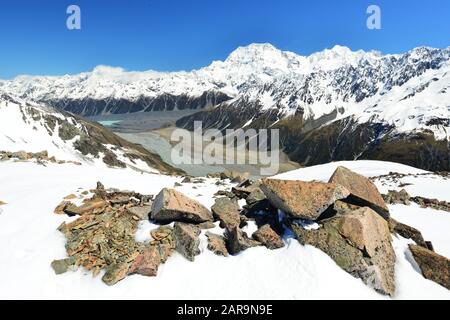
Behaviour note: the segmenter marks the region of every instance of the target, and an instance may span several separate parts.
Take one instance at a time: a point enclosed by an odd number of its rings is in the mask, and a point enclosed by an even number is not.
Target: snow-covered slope
[[[114,167],[132,167],[139,170],[154,171],[160,170],[165,171],[171,171],[170,166],[164,164],[159,156],[152,154],[143,148],[125,141],[100,125],[92,123],[73,115],[55,109],[50,107],[26,102],[20,99],[16,99],[0,92],[0,151],[15,152],[22,151],[34,153],[47,151],[50,157],[54,157],[58,160],[79,162],[85,165],[108,165]]]
[[[91,274],[78,271],[56,276],[50,266],[52,259],[65,257],[65,237],[55,229],[64,221],[74,219],[53,214],[53,210],[63,197],[80,190],[90,190],[97,181],[102,181],[106,186],[135,191],[145,194],[156,194],[164,187],[171,187],[182,178],[138,173],[129,169],[116,170],[104,167],[61,165],[38,166],[32,163],[5,162],[0,164],[0,181],[9,181],[0,185],[0,196],[7,204],[0,215],[0,298],[69,299],[75,298],[88,299],[331,299],[386,299],[341,269],[326,254],[310,246],[303,246],[289,236],[285,236],[286,248],[270,251],[260,247],[248,249],[236,256],[225,258],[216,256],[206,249],[206,239],[203,232],[201,239],[201,253],[192,264],[176,252],[160,269],[157,277],[151,278],[136,276],[129,277],[113,287],[105,286],[100,277],[92,278]],[[393,243],[397,258],[396,267],[396,294],[394,299],[450,299],[449,291],[433,282],[424,279],[411,261],[407,245],[411,241],[398,237]],[[450,252],[449,215],[440,211],[395,205],[390,207],[392,215],[401,222],[410,223],[424,231],[426,238],[433,242],[438,252],[446,255]],[[383,174],[392,171],[411,173],[423,171],[410,167],[378,161],[360,161],[356,162],[336,163],[303,169],[284,174],[282,178],[326,180],[338,165],[345,165],[366,176]],[[207,206],[212,206],[214,192],[231,186],[217,186],[214,179],[208,179],[203,184],[185,184],[179,190]],[[148,239],[150,230],[156,227],[149,222],[143,222],[136,236],[142,240]],[[430,178],[426,184],[416,183],[417,192],[426,192],[432,184],[436,189],[443,180]]]

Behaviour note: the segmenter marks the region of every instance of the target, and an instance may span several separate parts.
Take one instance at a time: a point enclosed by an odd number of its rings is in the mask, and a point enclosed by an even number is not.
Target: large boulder
[[[422,273],[425,278],[435,282],[446,288],[450,291],[450,261],[449,259],[423,247],[414,245],[409,245],[409,248]]]
[[[175,221],[190,223],[200,223],[208,221],[213,221],[213,217],[210,211],[200,203],[175,190],[165,188],[157,195],[153,203],[151,211],[151,218],[156,221],[162,223],[169,223]]]
[[[348,197],[350,193],[346,188],[336,184],[330,183],[310,182],[268,179],[264,179],[261,185],[261,189],[273,206],[283,211],[292,217],[309,220],[315,220],[319,218],[321,214],[329,208],[335,201]]]
[[[246,233],[242,231],[238,226],[234,228],[226,231],[225,235],[226,239],[228,252],[233,255],[237,254],[252,247],[259,246],[261,243],[255,240],[249,238]]]
[[[200,242],[199,236],[201,232],[200,228],[194,225],[176,222],[173,229],[173,233],[176,243],[176,250],[186,258],[190,261],[194,261],[195,257],[201,253],[199,248]]]
[[[214,234],[210,232],[206,232],[206,236],[208,239],[208,244],[207,248],[215,254],[221,256],[227,257],[229,254],[227,249],[226,246],[225,238],[219,235]]]
[[[274,250],[274,249],[278,249],[284,247],[284,243],[281,237],[273,230],[269,224],[266,224],[258,229],[252,236],[253,238],[261,243],[269,249]]]
[[[365,206],[371,207],[374,210],[385,217],[389,217],[389,210],[382,196],[375,185],[369,179],[350,170],[344,167],[340,166],[335,171],[329,181],[330,183],[334,183],[343,186],[351,193],[351,197],[355,199],[359,203]]]
[[[230,229],[240,226],[240,208],[237,202],[228,198],[224,197],[216,199],[214,204],[211,209],[213,216],[219,220],[221,228]]]
[[[315,246],[327,254],[343,269],[354,276],[362,279],[366,284],[382,294],[393,295],[395,291],[395,254],[391,242],[391,237],[388,224],[383,218],[370,208],[366,207],[350,212],[348,212],[344,215],[339,215],[321,222],[321,227],[316,230],[307,230],[293,222],[290,224],[300,244]]]

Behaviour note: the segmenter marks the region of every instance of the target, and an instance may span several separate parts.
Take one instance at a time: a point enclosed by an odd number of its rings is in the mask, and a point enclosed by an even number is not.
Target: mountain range
[[[64,76],[21,76],[9,81],[0,81],[0,90],[12,96],[53,107],[84,116],[167,110],[198,109],[198,113],[179,120],[177,126],[192,129],[194,120],[201,120],[206,128],[280,128],[283,149],[291,159],[303,165],[311,165],[340,160],[371,159],[395,161],[430,170],[450,170],[450,49],[416,48],[405,53],[384,55],[378,52],[352,51],[346,47],[338,46],[307,56],[279,50],[269,44],[253,44],[234,50],[225,61],[216,61],[204,68],[188,72],[128,72],[120,68],[99,66],[91,72]]]

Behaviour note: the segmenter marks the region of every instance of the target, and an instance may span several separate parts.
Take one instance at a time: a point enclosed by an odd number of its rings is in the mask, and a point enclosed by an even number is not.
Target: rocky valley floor
[[[59,299],[296,299],[390,299],[368,287],[359,279],[352,276],[340,268],[328,255],[313,246],[300,244],[291,232],[285,233],[282,240],[285,247],[273,250],[258,246],[227,257],[217,256],[208,249],[207,231],[219,234],[224,232],[217,221],[213,229],[200,231],[200,253],[192,263],[176,251],[160,266],[156,277],[130,276],[112,286],[107,286],[102,280],[104,270],[96,277],[83,268],[56,276],[51,266],[53,260],[66,258],[66,237],[56,229],[63,223],[70,224],[80,217],[54,214],[56,206],[71,193],[80,198],[85,190],[93,190],[97,181],[101,181],[105,186],[155,196],[164,188],[172,188],[210,208],[215,204],[215,194],[219,191],[228,191],[237,184],[226,180],[221,184],[217,178],[208,178],[198,183],[182,182],[184,178],[139,172],[129,169],[112,169],[98,166],[48,163],[45,167],[33,162],[4,161],[0,163],[0,264],[0,298]],[[371,178],[382,194],[387,194],[391,190],[405,189],[411,197],[435,198],[445,202],[450,202],[450,179],[442,175],[430,174],[422,170],[398,164],[378,161],[357,161],[334,163],[287,172],[275,178],[287,180],[320,181],[327,182],[339,165]],[[395,268],[395,299],[450,299],[450,291],[423,277],[408,247],[413,241],[394,234],[392,245],[396,257]],[[412,202],[411,204],[389,204],[390,217],[420,230],[426,240],[431,241],[436,252],[446,257],[450,257],[450,212],[438,210]],[[150,233],[160,226],[146,219],[137,223],[135,241],[142,244],[150,241]],[[258,229],[252,220],[242,229],[249,237]],[[243,206],[245,201],[240,200],[238,205]]]

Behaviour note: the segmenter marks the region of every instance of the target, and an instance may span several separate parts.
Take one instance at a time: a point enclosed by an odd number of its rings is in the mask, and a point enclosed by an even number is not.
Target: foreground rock
[[[389,217],[389,210],[377,188],[372,181],[367,178],[352,171],[344,167],[338,167],[333,174],[329,181],[331,183],[339,184],[347,189],[350,193],[352,198],[359,204],[370,207],[384,217]]]
[[[389,190],[387,195],[383,195],[383,197],[386,203],[391,204],[397,204],[410,205],[410,196],[406,190],[402,189],[401,191]]]
[[[293,222],[291,226],[299,242],[304,245],[311,245],[316,247],[328,254],[341,268],[354,276],[362,279],[366,284],[382,294],[393,295],[395,291],[395,279],[394,275],[395,265],[395,254],[391,242],[391,237],[388,224],[381,216],[371,209],[366,207],[347,213],[342,216],[336,216],[323,222],[320,228],[316,230],[307,230]]]
[[[439,255],[434,252],[424,248],[420,246],[412,245],[408,245],[414,258],[422,272],[423,276],[427,279],[433,281],[450,290],[450,259],[443,256]]]
[[[240,208],[237,202],[228,198],[224,197],[216,199],[214,204],[211,209],[214,217],[218,219],[221,227],[230,230],[240,225]]]
[[[142,253],[137,256],[130,268],[128,272],[130,274],[140,274],[140,275],[152,277],[157,275],[158,268],[161,262],[161,255],[159,250],[157,246],[152,245],[145,248]]]
[[[424,239],[420,231],[412,227],[397,221],[392,218],[389,218],[388,222],[391,233],[395,233],[398,234],[404,238],[413,240],[416,244],[422,247],[427,249],[431,249],[429,245]]]
[[[284,243],[280,236],[273,230],[269,224],[266,224],[260,228],[252,235],[254,239],[258,241],[268,248],[272,250],[277,249],[284,247]]]
[[[220,178],[223,180],[228,179],[233,183],[241,183],[245,181],[250,177],[250,173],[246,172],[231,171],[227,170],[220,174]]]
[[[207,248],[215,254],[221,256],[227,257],[229,254],[227,249],[226,246],[225,238],[219,235],[214,234],[210,232],[206,232],[206,236],[208,239],[208,244]]]
[[[157,195],[153,203],[151,211],[151,218],[157,222],[164,223],[169,223],[175,221],[190,223],[200,223],[209,221],[213,221],[213,217],[210,211],[200,203],[175,190],[165,188]]]
[[[247,234],[237,227],[236,227],[231,230],[227,230],[225,235],[226,239],[227,247],[229,254],[235,255],[252,247],[259,246],[261,243],[248,237]]]
[[[173,234],[176,241],[176,250],[186,258],[190,261],[194,261],[195,257],[201,253],[199,248],[200,242],[199,236],[201,232],[200,228],[196,226],[188,224],[176,222],[174,226]]]
[[[71,216],[80,214],[79,218],[69,223],[64,223],[57,229],[66,236],[66,250],[68,258],[53,261],[51,265],[56,274],[60,274],[80,267],[92,272],[94,276],[98,275],[102,269],[106,271],[102,279],[106,285],[113,285],[131,274],[139,274],[147,276],[155,276],[159,265],[164,262],[171,252],[171,247],[175,248],[173,242],[167,242],[161,238],[149,244],[140,243],[134,240],[140,218],[129,209],[138,206],[144,207],[151,197],[146,195],[115,190],[107,191],[100,183],[93,192],[94,196],[79,207],[67,202],[59,206],[59,213],[65,213]]]
[[[317,220],[325,210],[337,200],[345,198],[351,194],[342,186],[331,183],[310,182],[282,180],[268,179],[264,179],[261,185],[261,189],[273,206],[283,211],[292,217],[309,220]]]

